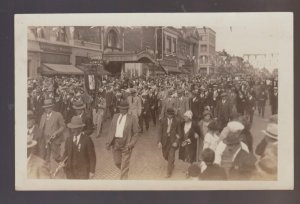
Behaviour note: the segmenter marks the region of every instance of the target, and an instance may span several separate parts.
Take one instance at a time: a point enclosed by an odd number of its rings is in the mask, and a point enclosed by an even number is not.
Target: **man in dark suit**
[[[84,129],[82,130],[84,131],[86,135],[91,135],[93,132],[93,121],[91,115],[89,114],[85,111],[86,107],[87,106],[83,103],[82,99],[78,98],[79,99],[75,99],[73,103],[73,108],[75,111],[75,115],[73,116],[78,116],[83,119],[82,120],[85,125]]]
[[[221,96],[222,98],[217,104],[215,112],[215,116],[217,119],[220,125],[221,129],[222,129],[226,126],[229,121],[231,114],[231,105],[227,98],[227,94],[223,92]]]
[[[96,159],[96,155],[93,142],[89,136],[82,130],[85,125],[82,120],[79,116],[74,116],[71,121],[67,126],[70,130],[71,134],[66,140],[65,145],[64,160],[66,159],[65,171],[68,179],[89,179],[93,178],[95,173]]]
[[[36,115],[37,122],[38,121],[40,121],[42,115],[44,110],[43,109],[43,104],[45,99],[40,89],[36,89],[36,96],[34,96],[33,101],[33,108],[32,106],[35,115]]]
[[[145,123],[146,129],[147,132],[149,128],[150,111],[150,104],[148,99],[148,95],[147,93],[143,93],[142,95],[142,99],[141,101],[142,107],[141,116],[139,118],[139,126],[141,130],[142,134],[143,132],[143,123]]]
[[[255,103],[256,101],[252,94],[249,91],[248,94],[246,102],[246,112],[249,118],[250,122],[250,127],[253,121],[253,117],[255,109]]]
[[[150,112],[154,125],[156,125],[156,120],[158,109],[158,93],[153,89],[151,89],[149,95]]]
[[[128,179],[129,166],[131,157],[132,151],[138,139],[139,134],[138,132],[139,130],[137,117],[128,113],[129,106],[127,100],[121,102],[119,107],[120,113],[114,115],[111,124],[108,135],[108,140],[106,144],[107,151],[112,147],[113,151],[113,157],[115,165],[121,170],[121,174],[120,179]]]
[[[182,135],[180,131],[180,122],[179,120],[175,118],[175,113],[174,109],[168,108],[166,112],[166,117],[164,117],[161,121],[159,128],[158,135],[158,147],[163,149],[162,150],[163,156],[166,161],[168,161],[168,164],[166,178],[172,177],[171,176],[174,168],[175,158],[175,153],[179,146]]]
[[[279,88],[275,87],[274,86],[273,91],[271,91],[270,103],[271,105],[272,115],[274,115],[278,113],[278,89]]]
[[[203,111],[201,113],[201,110],[203,110],[201,106],[200,108],[200,103],[199,94],[198,90],[194,90],[193,92],[193,96],[190,100],[190,104],[191,110],[193,114],[193,120],[199,121],[201,118]]]

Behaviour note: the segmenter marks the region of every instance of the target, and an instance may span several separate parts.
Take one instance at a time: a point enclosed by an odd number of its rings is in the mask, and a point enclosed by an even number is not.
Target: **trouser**
[[[155,109],[151,109],[150,112],[152,120],[154,125],[156,125],[156,110]]]
[[[168,163],[167,170],[167,174],[170,175],[172,174],[174,167],[175,159],[175,155],[176,149],[172,147],[171,147],[169,151],[168,157],[167,159]]]
[[[113,147],[113,157],[115,165],[121,170],[121,174],[120,179],[124,180],[129,178],[128,177],[129,167],[132,150],[125,150],[124,147],[119,147],[119,145],[114,144]],[[118,143],[118,139],[115,139],[115,143]]]
[[[101,132],[103,120],[103,115],[104,115],[102,111],[102,114],[100,110],[98,110],[98,114],[97,112],[95,121],[96,129],[96,136],[98,136]]]
[[[149,116],[147,115],[141,114],[141,116],[139,118],[139,126],[142,132],[143,132],[143,123],[145,123],[146,129],[147,132],[149,128]]]
[[[260,116],[261,114],[263,118],[264,117],[265,109],[265,101],[259,101],[258,104],[258,110]]]

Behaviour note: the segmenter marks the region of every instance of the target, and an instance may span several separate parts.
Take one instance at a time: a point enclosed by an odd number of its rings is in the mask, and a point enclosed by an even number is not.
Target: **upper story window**
[[[207,45],[201,45],[200,47],[200,51],[203,52],[207,52]]]
[[[201,35],[200,37],[200,41],[207,41],[207,35]]]
[[[118,36],[115,30],[110,30],[108,34],[108,47],[110,47],[117,48],[118,42]]]

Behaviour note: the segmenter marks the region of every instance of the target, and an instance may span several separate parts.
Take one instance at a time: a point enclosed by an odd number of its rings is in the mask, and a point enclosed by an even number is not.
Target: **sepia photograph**
[[[160,190],[184,190],[279,189],[293,189],[293,136],[293,16],[289,13],[236,13],[194,14],[20,14],[15,16],[15,45],[16,137],[16,190]]]

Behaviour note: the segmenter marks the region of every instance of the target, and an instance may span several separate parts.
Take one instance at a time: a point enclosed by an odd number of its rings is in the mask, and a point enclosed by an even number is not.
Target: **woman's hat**
[[[124,110],[125,109],[129,109],[129,105],[127,101],[123,100],[124,101],[121,101],[119,106],[117,107],[120,109]]]
[[[80,128],[84,127],[85,125],[82,120],[82,118],[78,116],[74,116],[73,118],[72,116],[71,122],[67,124],[67,127],[71,129]]]
[[[267,136],[273,139],[277,140],[278,138],[278,129],[277,124],[273,123],[269,123],[267,126],[266,130],[262,130],[263,133]]]
[[[192,111],[191,110],[187,110],[184,114],[184,116],[185,116],[190,119],[192,119],[193,115]]]
[[[44,101],[44,105],[41,107],[46,108],[52,107],[56,104],[54,104],[52,99],[45,99]]]
[[[244,125],[241,123],[237,121],[232,121],[227,124],[227,135],[223,141],[224,143],[228,145],[232,145],[240,143],[242,138],[240,137],[241,133],[244,129]]]

